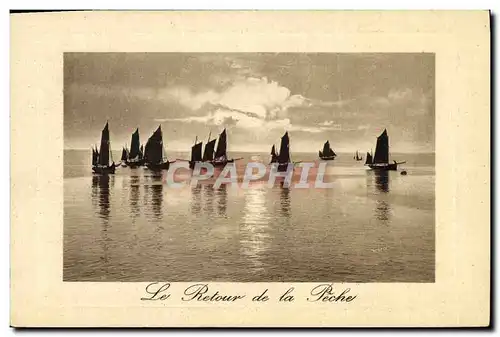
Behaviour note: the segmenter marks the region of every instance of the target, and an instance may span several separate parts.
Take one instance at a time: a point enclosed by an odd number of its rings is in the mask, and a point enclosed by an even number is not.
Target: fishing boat
[[[357,161],[361,161],[363,159],[362,156],[360,156],[358,151],[356,151],[355,156],[353,158]]]
[[[145,147],[144,158],[144,162],[146,167],[151,170],[156,171],[164,170],[168,170],[170,163],[168,160],[165,161],[163,142],[161,126],[161,124],[148,140]]]
[[[278,165],[278,172],[283,172],[287,171],[288,165],[293,163],[291,162],[290,155],[289,142],[290,144],[288,133],[287,131],[284,136],[281,138],[281,142],[280,149],[277,159]]]
[[[202,162],[203,160],[202,151],[203,147],[203,143],[198,141],[196,136],[195,142],[191,149],[191,158],[189,162],[189,166],[192,170],[194,168],[197,162]]]
[[[277,155],[276,151],[274,143],[271,150],[271,159],[270,164],[276,163],[278,160],[278,153]]]
[[[110,144],[109,127],[107,122],[101,134],[101,139],[100,148],[98,152],[96,148],[93,152],[93,158],[92,169],[94,173],[103,174],[114,174],[116,165],[112,159],[112,153],[110,148]],[[110,158],[112,162],[110,164]]]
[[[131,168],[135,168],[144,165],[143,150],[143,145],[139,146],[140,142],[139,132],[138,127],[135,132],[132,134],[131,139],[130,151],[128,152],[128,156],[126,162],[127,166]],[[160,137],[161,135],[161,129],[160,131]],[[163,151],[163,146],[162,148],[162,153]]]
[[[234,159],[228,159],[227,156],[227,135],[226,130],[225,128],[221,134],[220,134],[218,139],[217,148],[214,155],[214,159],[212,160],[212,164],[216,167],[224,166],[228,163],[230,163],[234,162]]]
[[[92,149],[92,167],[96,166],[98,163],[98,158],[99,154],[98,150],[96,146],[93,146]]]
[[[122,167],[126,167],[127,165],[128,151],[125,146],[124,148],[123,146],[122,150],[121,161],[121,165]]]
[[[370,163],[367,164],[371,169],[376,170],[384,170],[382,171],[397,170],[398,164],[403,164],[406,162],[396,162],[394,159],[393,163],[389,163],[389,139],[386,128],[383,132],[377,139],[375,153]]]
[[[366,160],[364,165],[371,165],[373,160],[373,157],[371,153],[367,152],[366,156]]]
[[[216,141],[217,139],[210,140],[211,133],[210,135],[210,132],[208,138],[203,154],[202,161],[206,162],[210,162],[214,160],[215,149]]]
[[[323,148],[322,152],[320,149],[319,154],[319,158],[323,160],[334,160],[336,156],[336,153],[331,149],[329,141],[326,141],[323,147]]]

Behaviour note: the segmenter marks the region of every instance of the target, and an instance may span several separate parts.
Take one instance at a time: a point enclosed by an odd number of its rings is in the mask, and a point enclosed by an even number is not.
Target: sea
[[[297,188],[292,184],[286,187],[278,182],[272,186],[262,180],[245,189],[228,183],[217,186],[209,181],[191,186],[188,173],[184,185],[176,189],[166,183],[167,170],[157,174],[144,168],[118,167],[113,175],[96,175],[91,172],[91,150],[64,150],[64,232],[63,281],[122,282],[345,282],[435,282],[435,153],[406,154],[392,152],[390,160],[407,161],[395,171],[379,173],[367,169],[362,161],[355,161],[352,153],[339,153],[335,160],[328,162],[325,177],[333,188]],[[228,157],[241,158],[234,163],[239,173],[243,172],[248,162],[268,163],[269,153],[230,153]],[[319,164],[316,153],[293,153],[293,161]],[[167,154],[170,160],[189,158],[189,153],[173,152]],[[115,152],[112,157],[119,158],[120,152]]]

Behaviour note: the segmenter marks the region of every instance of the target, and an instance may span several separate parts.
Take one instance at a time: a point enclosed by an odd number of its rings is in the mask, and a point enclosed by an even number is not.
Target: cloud
[[[204,116],[192,116],[181,118],[156,118],[155,121],[161,122],[174,121],[188,123],[201,123],[209,125],[224,126],[235,126],[247,129],[252,129],[264,131],[278,128],[285,129],[291,126],[289,119],[266,120],[258,116],[256,117],[240,111],[223,108],[218,108]]]
[[[195,93],[186,87],[179,87],[167,88],[161,91],[160,98],[166,100],[174,100],[192,110],[198,110],[207,105],[213,105],[222,106],[229,109],[242,111],[253,114],[263,119],[268,119],[277,117],[283,112],[292,107],[303,106],[308,106],[311,104],[307,99],[300,95],[292,95],[289,89],[280,85],[276,82],[270,81],[266,78],[246,77],[235,81],[223,91],[218,92],[211,90]]]
[[[249,130],[255,133],[267,133],[274,130],[303,132],[308,133],[320,133],[326,131],[341,130],[341,125],[327,123],[327,125],[311,126],[299,124],[292,124],[289,118],[269,120],[264,119],[246,114],[246,113],[235,110],[231,110],[223,108],[220,108],[204,116],[191,116],[183,118],[158,118],[154,121],[164,122],[199,123],[212,126],[220,126],[227,127],[234,126],[243,129]]]

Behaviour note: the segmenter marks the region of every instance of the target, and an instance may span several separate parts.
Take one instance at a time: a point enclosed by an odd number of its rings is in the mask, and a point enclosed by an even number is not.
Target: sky
[[[159,125],[162,125],[165,151],[189,151],[196,137],[205,141],[211,132],[212,138],[227,127],[229,151],[243,151],[268,152],[273,143],[278,145],[284,132],[289,131],[291,151],[300,152],[317,152],[328,139],[336,152],[368,151],[375,148],[376,138],[387,128],[392,152],[434,152],[435,122],[435,78],[434,53],[345,53],[341,54],[327,53],[64,53],[64,136],[65,148],[86,149],[100,142],[101,129],[109,121],[112,149],[117,150],[129,143],[131,135],[138,127],[143,144]]]

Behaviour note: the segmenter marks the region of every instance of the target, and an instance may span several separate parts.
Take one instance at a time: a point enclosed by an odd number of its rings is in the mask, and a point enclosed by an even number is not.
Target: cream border
[[[100,12],[11,15],[11,197],[11,325],[16,326],[483,326],[489,324],[490,229],[490,157],[489,152],[490,70],[489,13],[485,11],[327,12]],[[62,283],[62,203],[63,149],[62,58],[64,51],[108,51],[273,52],[435,52],[436,58],[436,284],[349,284],[359,298],[347,305],[308,303],[302,300],[291,304],[268,302],[259,306],[247,301],[238,305],[194,304],[188,306],[178,301],[151,305],[140,301],[145,283]],[[274,295],[294,285],[298,297],[304,297],[313,284],[246,284],[224,283],[210,286],[226,292],[243,292],[253,295],[267,287]],[[173,297],[179,298],[182,284],[176,283]]]

